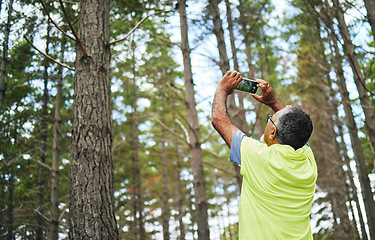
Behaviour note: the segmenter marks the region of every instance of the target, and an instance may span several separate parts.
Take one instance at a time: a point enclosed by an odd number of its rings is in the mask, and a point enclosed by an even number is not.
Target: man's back
[[[312,239],[310,223],[310,217],[311,207],[315,190],[315,186],[317,175],[317,169],[314,157],[310,147],[306,146],[295,151],[293,148],[287,145],[276,144],[269,147],[253,139],[245,137],[241,143],[241,173],[244,177],[241,195],[239,215],[240,219],[240,239],[265,239],[269,240],[276,239]]]

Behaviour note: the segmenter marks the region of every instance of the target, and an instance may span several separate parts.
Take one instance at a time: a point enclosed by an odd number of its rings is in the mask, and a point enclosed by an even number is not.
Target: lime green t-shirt
[[[241,161],[241,173],[243,176],[243,181],[239,207],[239,234],[241,240],[265,240],[284,239],[288,240],[297,239],[312,239],[312,235],[310,221],[310,214],[315,190],[317,175],[317,168],[314,156],[310,147],[304,146],[296,151],[291,147],[287,145],[275,144],[269,147],[267,145],[245,136],[242,140],[240,149]]]

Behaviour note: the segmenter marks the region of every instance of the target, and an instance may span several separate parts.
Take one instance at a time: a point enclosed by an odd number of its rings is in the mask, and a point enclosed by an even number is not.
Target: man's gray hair
[[[277,130],[277,139],[280,144],[289,145],[293,147],[296,150],[302,147],[306,144],[309,139],[311,135],[313,130],[313,126],[312,121],[309,115],[301,109],[297,107],[293,106],[286,106],[287,110],[284,114],[280,116],[276,122]]]

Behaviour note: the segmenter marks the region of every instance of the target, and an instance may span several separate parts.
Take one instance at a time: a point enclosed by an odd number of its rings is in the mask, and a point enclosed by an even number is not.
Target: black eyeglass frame
[[[272,119],[273,115],[268,115],[267,120],[268,123],[270,120],[275,127],[277,131],[277,127],[275,123]]]

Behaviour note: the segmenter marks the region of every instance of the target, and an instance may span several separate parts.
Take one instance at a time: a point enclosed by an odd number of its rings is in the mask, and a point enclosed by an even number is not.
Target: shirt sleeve
[[[230,155],[229,156],[231,161],[238,164],[239,165],[241,165],[241,154],[240,149],[241,151],[241,145],[242,139],[246,136],[242,131],[238,130],[234,133],[234,134],[232,138],[230,151]]]

